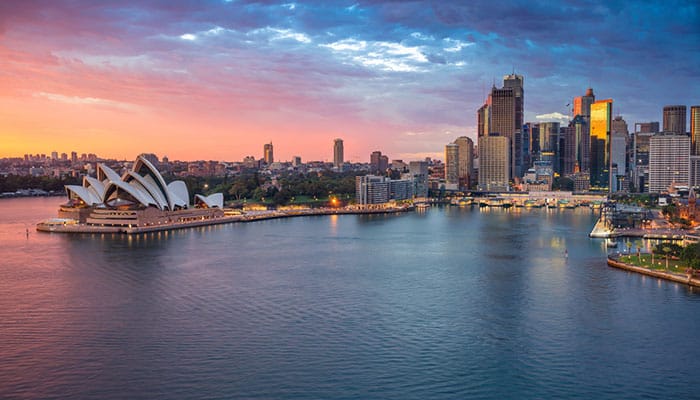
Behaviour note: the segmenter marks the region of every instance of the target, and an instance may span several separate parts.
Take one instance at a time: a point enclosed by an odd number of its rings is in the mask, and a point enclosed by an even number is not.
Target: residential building
[[[356,201],[358,205],[380,204],[388,202],[390,200],[403,200],[412,198],[413,194],[413,181],[409,179],[393,180],[384,176],[366,175],[366,176],[356,176]]]
[[[459,146],[454,143],[450,143],[445,146],[445,179],[446,189],[451,190],[457,190],[459,185]]]
[[[273,148],[273,146],[272,142],[271,142],[264,145],[264,161],[267,165],[271,165],[274,161]]]
[[[335,170],[339,172],[343,170],[344,158],[344,153],[343,140],[339,138],[334,140],[334,152],[333,150],[334,158],[333,165]]]
[[[458,147],[458,176],[460,189],[469,189],[471,186],[471,181],[473,177],[473,166],[474,144],[471,138],[464,136],[462,136],[457,138],[454,142]]]

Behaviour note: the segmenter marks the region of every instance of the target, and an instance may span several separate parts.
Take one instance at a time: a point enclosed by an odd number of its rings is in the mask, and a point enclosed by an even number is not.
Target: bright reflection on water
[[[128,236],[43,234],[32,230],[36,221],[54,215],[59,198],[0,200],[0,398],[275,398],[363,399],[546,398],[693,398],[700,383],[698,294],[685,286],[611,269],[604,262],[605,246],[587,237],[595,219],[589,210],[505,210],[442,208],[393,216],[330,216],[284,219]]]

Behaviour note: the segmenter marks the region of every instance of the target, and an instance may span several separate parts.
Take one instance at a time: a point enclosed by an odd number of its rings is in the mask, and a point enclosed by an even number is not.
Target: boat
[[[618,244],[618,242],[613,238],[610,238],[606,239],[606,247],[609,248],[617,248]]]

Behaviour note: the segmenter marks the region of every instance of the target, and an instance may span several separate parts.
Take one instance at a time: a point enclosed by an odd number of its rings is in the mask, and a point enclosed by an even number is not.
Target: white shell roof
[[[126,173],[121,177],[112,169],[101,163],[97,164],[97,177],[84,177],[82,186],[74,185],[65,185],[68,197],[78,197],[89,205],[96,205],[103,204],[118,191],[126,192],[135,200],[145,207],[154,206],[161,210],[172,210],[177,207],[184,208],[189,208],[189,195],[185,181],[174,181],[167,184],[158,170],[144,157],[140,154],[134,163],[132,170]],[[197,200],[205,204],[209,207],[216,207],[223,208],[223,194],[218,193],[208,196],[196,195]]]

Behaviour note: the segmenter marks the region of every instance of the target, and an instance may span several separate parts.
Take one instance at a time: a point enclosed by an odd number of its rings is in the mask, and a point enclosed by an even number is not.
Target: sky
[[[276,160],[333,160],[333,139],[343,138],[346,161],[367,162],[372,151],[379,150],[393,159],[443,158],[444,146],[459,136],[476,137],[476,114],[494,83],[501,87],[503,76],[514,72],[525,77],[525,120],[534,122],[569,116],[572,100],[592,86],[597,99],[613,98],[613,114],[622,115],[632,128],[635,122],[660,121],[664,104],[700,105],[700,5],[695,1],[374,1],[59,1],[5,0],[0,2],[0,157],[21,156],[26,153],[95,153],[102,157],[132,159],[141,153],[154,153],[175,160],[240,160],[248,154],[262,159],[264,143],[273,142]]]

